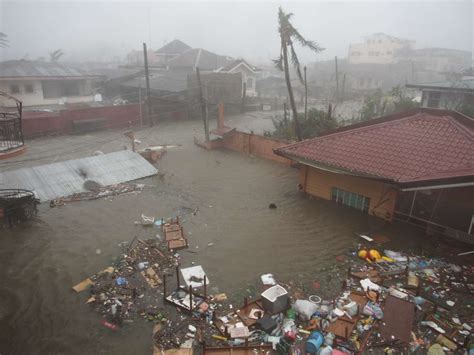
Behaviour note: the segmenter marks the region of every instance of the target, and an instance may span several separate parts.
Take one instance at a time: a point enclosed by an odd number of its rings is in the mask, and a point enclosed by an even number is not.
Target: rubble
[[[50,201],[50,207],[64,206],[67,203],[88,200],[93,200],[101,198],[117,196],[118,195],[132,193],[138,193],[142,191],[145,185],[141,184],[134,184],[120,183],[104,187],[98,185],[93,187],[92,189],[90,185],[85,187],[90,191],[75,193],[69,196],[57,198]],[[91,182],[87,181],[89,183]]]
[[[205,354],[221,349],[250,350],[287,354],[317,353],[322,354],[388,353],[392,354],[457,352],[468,351],[472,345],[472,328],[474,321],[474,268],[470,265],[459,266],[443,260],[389,250],[359,247],[348,254],[353,256],[340,260],[350,266],[336,297],[326,299],[320,295],[310,294],[291,283],[286,284],[272,274],[261,275],[261,289],[254,299],[245,298],[241,307],[229,302],[233,299],[222,293],[208,294],[209,279],[201,266],[179,269],[179,256],[169,249],[166,237],[161,241],[156,238],[144,241],[135,238],[130,245],[123,246],[123,253],[114,265],[74,286],[77,292],[91,289],[87,303],[102,316],[102,324],[113,331],[130,321],[141,317],[155,324],[153,338],[155,353],[169,349],[198,350]],[[176,276],[176,287],[169,292],[169,276]],[[168,226],[172,225],[172,221],[162,221],[158,227]]]

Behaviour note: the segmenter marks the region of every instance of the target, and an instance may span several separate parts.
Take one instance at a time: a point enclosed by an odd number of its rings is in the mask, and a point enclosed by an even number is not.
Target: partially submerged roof
[[[42,79],[65,78],[83,78],[100,77],[97,75],[92,75],[83,70],[71,66],[56,62],[37,61],[19,60],[9,60],[11,61],[0,62],[0,79],[8,79],[29,78]]]
[[[40,200],[45,201],[74,194],[80,192],[85,192],[84,183],[91,180],[105,186],[134,180],[157,174],[157,169],[137,153],[126,150],[111,153],[39,166],[0,173],[0,189],[15,188],[31,190],[35,192]]]
[[[159,49],[154,52],[157,54],[171,54],[175,55],[177,54],[181,54],[187,50],[191,49],[192,48],[185,43],[180,40],[176,39],[168,43]]]
[[[232,58],[225,56],[218,55],[203,49],[197,48],[195,49],[190,49],[184,52],[179,56],[169,61],[168,65],[172,68],[194,68],[198,67],[202,70],[214,70],[227,65],[233,60]]]
[[[474,93],[474,78],[466,79],[452,81],[445,81],[429,83],[419,84],[407,84],[406,87],[410,88],[429,89],[447,91],[463,92],[470,93]]]
[[[457,183],[474,182],[474,120],[459,113],[445,110],[420,108],[379,118],[360,124],[344,127],[329,134],[276,149],[275,153],[305,164],[335,172],[382,180],[405,188],[424,185],[443,183]]]

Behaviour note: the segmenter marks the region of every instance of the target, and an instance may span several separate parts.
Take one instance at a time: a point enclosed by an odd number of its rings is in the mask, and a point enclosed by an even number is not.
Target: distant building
[[[153,64],[160,66],[166,67],[168,65],[169,61],[177,57],[182,54],[186,51],[192,49],[187,44],[177,39],[175,39],[162,47],[156,51],[154,57],[155,61]]]
[[[301,166],[299,182],[301,190],[305,193],[349,207],[389,221],[401,220],[419,224],[426,227],[429,231],[463,239],[472,243],[474,232],[474,207],[472,203],[474,192],[474,120],[457,112],[423,108],[417,108],[335,130],[319,137],[279,148],[274,150],[276,154],[298,162]]]
[[[0,63],[0,91],[3,91],[15,97],[22,102],[24,107],[31,106],[53,105],[94,102],[95,100],[95,83],[100,81],[101,77],[97,75],[91,75],[82,70],[61,63],[53,62],[18,60],[12,60]]]
[[[414,65],[416,70],[431,71],[441,73],[448,73],[459,72],[462,70],[471,66],[472,56],[472,52],[460,50],[441,48],[423,48],[413,50],[403,53],[403,57],[399,60],[410,60]]]
[[[407,84],[406,87],[421,90],[422,94],[421,103],[423,107],[440,108],[454,110],[460,110],[464,107],[469,106],[474,110],[474,78],[466,78],[459,80],[451,81],[435,82],[427,84]]]
[[[242,91],[244,88],[244,82],[245,84],[246,96],[257,96],[256,83],[259,76],[259,72],[260,70],[256,67],[252,66],[243,59],[238,59],[225,66],[220,68],[216,70],[216,72],[223,73],[241,73],[242,77]]]
[[[222,67],[224,67],[233,62],[233,59],[227,56],[222,56],[206,50],[199,48],[194,48],[185,51],[180,55],[172,59],[168,62],[168,69],[176,71],[183,71],[187,72],[194,71],[198,66],[201,71],[214,71]]]
[[[399,51],[409,48],[415,43],[412,41],[402,39],[381,33],[377,33],[367,37],[363,43],[357,44],[351,44],[349,49],[348,62],[351,64],[389,64],[397,62],[397,55]]]

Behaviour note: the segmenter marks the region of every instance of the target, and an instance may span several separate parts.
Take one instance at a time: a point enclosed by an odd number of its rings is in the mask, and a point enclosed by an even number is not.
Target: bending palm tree
[[[6,33],[0,32],[0,48],[3,48],[8,47],[9,42],[7,38],[8,37]]]
[[[285,72],[285,78],[289,96],[291,108],[292,108],[295,128],[295,133],[299,141],[302,140],[300,123],[299,123],[296,106],[290,79],[288,59],[288,49],[291,53],[291,61],[296,70],[297,75],[302,84],[303,82],[303,78],[301,72],[300,64],[293,43],[295,40],[303,46],[308,48],[317,53],[323,50],[317,43],[305,39],[299,32],[290,22],[290,18],[292,17],[292,13],[285,14],[280,6],[279,11],[279,32],[281,40],[281,48],[280,57],[274,61],[277,68]]]
[[[62,50],[60,49],[58,49],[50,53],[50,61],[53,62],[57,62],[64,54]]]

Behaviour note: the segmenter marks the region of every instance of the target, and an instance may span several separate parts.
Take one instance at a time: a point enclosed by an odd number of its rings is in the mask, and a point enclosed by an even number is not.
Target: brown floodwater
[[[401,225],[390,225],[353,210],[338,207],[329,202],[305,197],[297,189],[297,169],[228,151],[206,151],[194,145],[193,136],[202,137],[200,122],[163,123],[151,129],[139,130],[136,135],[143,145],[175,144],[180,146],[169,150],[157,165],[161,175],[140,180],[146,187],[142,193],[118,196],[111,200],[82,201],[55,208],[43,203],[35,220],[12,229],[0,230],[0,354],[64,354],[79,353],[150,354],[152,324],[139,320],[114,333],[100,325],[99,316],[85,304],[86,294],[74,294],[71,286],[109,265],[121,251],[118,244],[137,236],[141,238],[154,237],[156,231],[133,224],[142,215],[161,217],[182,216],[190,245],[189,249],[181,252],[183,266],[202,265],[210,280],[211,292],[225,292],[235,300],[254,293],[260,284],[259,278],[262,273],[273,273],[279,280],[292,281],[310,291],[315,280],[322,286],[313,292],[328,297],[337,293],[346,267],[336,260],[336,256],[347,255],[360,240],[353,231],[379,232],[391,237],[390,247],[427,248],[420,230]],[[121,130],[84,135],[37,139],[28,142],[28,153],[12,161],[0,162],[0,169],[5,170],[88,156],[99,150],[108,153],[129,145]],[[256,114],[242,118],[234,118],[232,124],[256,132],[271,129],[271,121]],[[268,209],[270,203],[276,204],[278,209]]]

